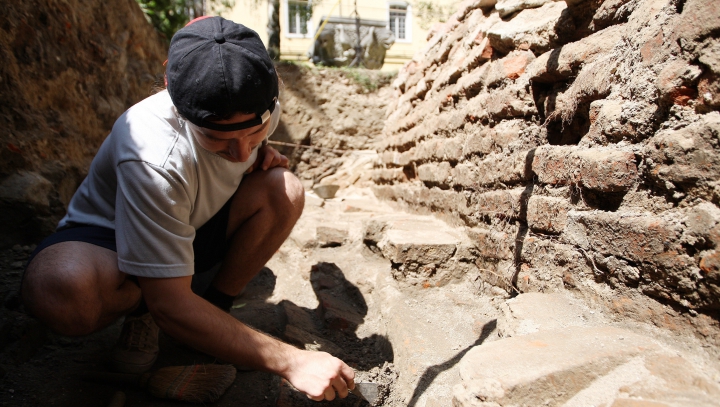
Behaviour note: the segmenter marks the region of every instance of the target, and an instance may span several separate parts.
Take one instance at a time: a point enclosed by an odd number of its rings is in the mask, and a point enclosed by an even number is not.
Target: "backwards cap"
[[[273,63],[257,33],[249,28],[220,17],[202,17],[192,21],[174,35],[171,41],[166,69],[167,89],[176,108],[186,119],[198,126],[221,131],[231,131],[255,126],[266,121],[275,108],[278,94],[278,80]],[[229,117],[237,113],[257,113],[257,119],[233,124],[217,124],[209,120]]]

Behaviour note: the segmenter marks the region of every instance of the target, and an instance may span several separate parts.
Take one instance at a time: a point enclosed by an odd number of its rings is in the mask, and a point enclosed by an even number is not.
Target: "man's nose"
[[[249,159],[251,154],[251,150],[248,142],[241,140],[236,139],[231,143],[231,147],[230,151],[233,158],[241,162],[245,162]]]

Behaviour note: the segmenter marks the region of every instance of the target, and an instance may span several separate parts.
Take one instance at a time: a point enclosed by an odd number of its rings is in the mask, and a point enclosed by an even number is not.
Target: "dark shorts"
[[[222,261],[229,246],[229,241],[225,238],[228,224],[230,208],[230,200],[212,218],[197,230],[193,245],[195,261],[195,273],[197,274],[209,271],[215,266]],[[114,229],[88,225],[75,225],[61,230],[51,235],[41,242],[29,257],[27,264],[42,250],[55,244],[68,241],[76,241],[88,243],[111,250],[117,251]]]

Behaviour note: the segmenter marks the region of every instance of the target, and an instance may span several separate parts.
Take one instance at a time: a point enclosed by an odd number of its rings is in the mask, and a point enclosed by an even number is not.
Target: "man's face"
[[[250,157],[254,148],[261,144],[268,132],[270,120],[264,123],[255,127],[234,131],[226,132],[213,130],[196,126],[191,124],[194,131],[192,132],[199,144],[208,151],[212,152],[229,161],[234,162],[246,162]],[[216,121],[219,124],[229,124],[241,122],[254,119],[257,115],[238,113],[228,119]]]

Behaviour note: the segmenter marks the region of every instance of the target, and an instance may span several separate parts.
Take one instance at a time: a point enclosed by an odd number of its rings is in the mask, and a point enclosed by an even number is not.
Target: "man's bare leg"
[[[211,284],[215,289],[230,296],[238,295],[250,281],[262,268],[286,239],[302,213],[304,202],[304,190],[299,180],[289,171],[283,168],[275,168],[265,171],[255,171],[244,178],[233,198],[229,218],[227,235],[231,242],[229,250],[217,275]]]
[[[118,270],[117,255],[114,251],[84,242],[68,241],[50,246],[38,253],[26,269],[21,290],[22,301],[28,311],[58,333],[71,336],[85,335],[101,329],[134,309],[140,303],[141,293],[138,285],[126,279],[126,275]]]

